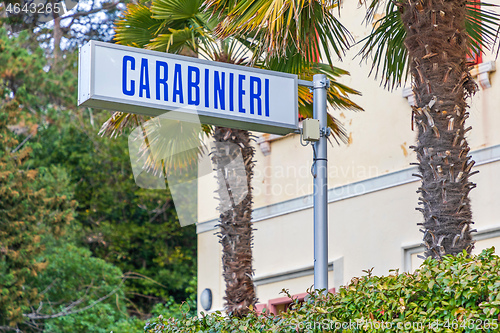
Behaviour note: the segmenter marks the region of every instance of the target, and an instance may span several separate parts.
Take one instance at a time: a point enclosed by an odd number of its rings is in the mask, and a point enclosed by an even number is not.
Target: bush
[[[388,276],[373,276],[370,269],[364,277],[352,279],[349,285],[340,288],[339,293],[317,296],[311,295],[306,302],[300,303],[295,300],[291,310],[279,315],[253,313],[243,318],[233,318],[225,316],[221,313],[203,314],[199,317],[186,316],[180,319],[159,317],[145,326],[145,332],[152,333],[179,332],[370,332],[499,332],[500,292],[500,258],[494,254],[494,248],[483,251],[480,255],[468,257],[464,252],[456,257],[448,256],[439,261],[429,258],[412,274],[407,273],[399,274],[396,269]]]
[[[185,291],[189,296],[185,301],[179,304],[175,300],[171,295],[166,303],[159,303],[154,306],[152,310],[152,317],[161,317],[181,319],[187,316],[195,317],[197,313],[196,308],[196,292],[197,280],[195,276],[189,283],[189,287],[187,287]],[[145,320],[142,320],[136,317],[128,317],[130,318],[120,320],[107,328],[111,333],[140,332],[145,326]],[[150,325],[147,322],[146,325]]]
[[[44,292],[43,302],[36,306],[41,313],[48,315],[60,313],[65,313],[66,309],[70,311],[78,311],[87,308],[83,311],[44,320],[44,331],[54,333],[76,332],[97,333],[108,333],[107,327],[112,325],[116,322],[127,317],[125,303],[124,288],[122,284],[123,275],[120,269],[99,258],[93,257],[88,249],[82,248],[72,244],[59,244],[65,240],[46,240],[47,248],[43,255],[48,264],[45,270],[36,277],[32,283],[39,290]]]

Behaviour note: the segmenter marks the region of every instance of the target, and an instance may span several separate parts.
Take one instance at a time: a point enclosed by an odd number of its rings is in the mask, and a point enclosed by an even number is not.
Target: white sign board
[[[194,58],[94,41],[80,47],[79,62],[78,105],[153,116],[158,116],[168,111],[168,118],[184,120],[186,114],[197,114],[201,123],[282,135],[295,131],[298,127],[298,81],[295,75],[203,60]]]

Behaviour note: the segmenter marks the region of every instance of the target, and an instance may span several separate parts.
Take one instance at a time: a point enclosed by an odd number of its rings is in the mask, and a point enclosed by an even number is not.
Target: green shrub
[[[196,307],[196,293],[197,279],[195,277],[190,280],[189,285],[185,291],[189,296],[183,303],[177,303],[171,295],[165,303],[157,303],[153,308],[151,313],[153,317],[160,317],[181,319],[187,316],[194,316],[197,314]],[[135,317],[128,317],[130,318],[123,319],[116,322],[112,325],[107,327],[107,331],[112,333],[139,332],[145,327],[146,321]]]
[[[45,293],[43,300],[37,307],[42,314],[50,315],[64,312],[69,306],[69,311],[77,311],[87,308],[83,311],[44,320],[44,332],[57,333],[75,332],[96,333],[109,333],[107,327],[112,325],[116,322],[127,317],[122,281],[123,275],[119,268],[99,258],[93,257],[88,249],[79,247],[73,244],[59,244],[64,240],[45,240],[48,249],[43,254],[48,264],[45,270],[32,280],[32,284]],[[108,294],[109,298],[101,299]]]
[[[500,302],[500,259],[491,248],[476,256],[468,257],[464,253],[455,257],[447,256],[441,262],[428,258],[414,274],[404,273],[400,275],[396,269],[388,276],[373,276],[370,269],[364,277],[352,279],[348,285],[340,288],[339,293],[317,296],[311,295],[306,302],[300,303],[295,300],[292,309],[279,315],[252,313],[244,318],[228,318],[221,313],[203,314],[199,317],[185,316],[180,319],[159,317],[145,326],[145,332],[152,333],[177,332],[352,332],[500,332],[499,322]]]

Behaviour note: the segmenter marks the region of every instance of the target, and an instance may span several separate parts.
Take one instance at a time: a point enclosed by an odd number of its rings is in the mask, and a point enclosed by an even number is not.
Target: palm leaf
[[[500,6],[483,2],[467,1],[466,30],[469,37],[468,39],[470,55],[472,56],[483,48],[489,50],[496,43],[500,26],[500,14],[494,12],[488,9],[491,7],[500,7]]]
[[[156,37],[150,40],[152,41],[145,48],[158,51],[173,53],[179,53],[183,48],[187,47],[191,49],[196,52],[196,44],[197,44],[195,40],[200,29],[195,29],[186,27],[183,29],[176,30],[170,28],[168,33],[160,34]]]
[[[155,1],[151,9],[143,5],[129,5],[123,18],[117,21],[116,26],[117,35],[115,39],[119,44],[175,53],[179,52],[188,47],[196,51],[198,41],[210,42],[210,36],[207,36],[203,24],[210,24],[215,28],[215,23],[208,21],[208,15],[200,12],[200,1],[196,0],[188,1],[169,1]],[[148,152],[143,168],[155,174],[164,170],[186,169],[194,166],[197,157],[204,152],[200,134],[199,125],[193,127],[192,124],[175,121],[162,121],[161,117],[157,118],[145,117],[116,111],[101,127],[99,134],[112,137],[120,135],[127,126],[141,126],[143,142],[140,153],[144,154]],[[201,132],[208,135],[212,130],[211,126],[201,124]],[[182,138],[182,140],[166,140],[166,138]],[[183,149],[186,147],[198,147],[195,149]]]
[[[136,47],[143,48],[155,37],[162,28],[164,24],[162,20],[157,20],[152,17],[152,13],[150,9],[143,5],[139,5],[129,4],[124,14],[124,17],[116,22],[116,26],[115,30],[116,34],[114,39],[118,44]]]
[[[138,125],[143,122],[143,117],[139,115],[135,114],[126,113],[120,112],[114,112],[112,116],[102,125],[98,135],[111,137],[109,138],[117,137],[122,134],[124,129],[128,127],[134,127]]]
[[[374,72],[376,78],[379,74],[382,82],[386,88],[393,89],[399,86],[408,79],[408,54],[404,44],[406,33],[398,6],[399,1],[372,0],[367,9],[365,21],[372,22],[378,9],[385,3],[385,16],[376,21],[370,35],[360,41],[363,45],[359,53],[363,60],[371,60],[372,64],[370,75]],[[469,36],[468,40],[470,55],[476,53],[483,48],[490,50],[497,40],[500,23],[500,15],[488,9],[499,6],[483,2],[467,1],[466,30]]]
[[[218,0],[207,0],[206,6],[222,19],[215,33],[222,38],[238,34],[244,35],[252,32],[256,34],[257,47],[260,48],[256,55],[265,54],[270,57],[283,56],[287,51],[287,46],[295,45],[301,55],[310,61],[314,61],[324,54],[331,66],[331,48],[337,56],[341,57],[352,41],[352,37],[347,30],[333,15],[332,10],[339,4],[333,0],[322,1],[310,0],[248,0],[244,1]],[[224,10],[222,15],[220,10]]]
[[[273,57],[266,63],[261,66],[264,68],[299,75],[300,79],[312,81],[314,74],[325,74],[330,81],[330,88],[328,89],[327,98],[328,104],[334,109],[349,109],[355,111],[363,111],[363,108],[350,99],[348,95],[362,95],[359,91],[346,86],[338,82],[337,79],[345,75],[349,75],[348,71],[327,64],[313,63],[307,61],[297,52],[293,46],[288,47],[288,54],[285,61],[280,57]],[[298,97],[299,103],[299,114],[305,118],[313,118],[313,95],[307,87],[299,87]],[[332,130],[333,136],[337,142],[347,142],[348,136],[343,126],[339,120],[329,114],[328,117],[328,125]]]
[[[386,88],[393,89],[398,87],[408,78],[408,54],[404,42],[406,34],[399,9],[393,2],[389,1],[386,6],[384,17],[376,21],[371,33],[365,38],[358,43],[365,43],[358,54],[362,56],[362,60],[366,60],[370,59],[372,64],[370,75],[375,71],[375,77],[381,76],[381,81]],[[373,18],[374,13],[380,4],[379,0],[375,0],[371,4],[368,10],[367,19]]]
[[[150,119],[140,125],[142,134],[137,138],[143,141],[136,156],[147,156],[143,168],[154,174],[164,174],[165,170],[171,171],[180,170],[193,170],[197,165],[198,157],[207,153],[207,148],[203,141],[203,129],[199,123],[191,123],[168,119],[161,116]]]
[[[173,27],[177,24],[184,25],[186,21],[197,20],[202,12],[202,6],[203,0],[156,0],[152,2],[151,10],[155,19],[162,20],[171,27]]]

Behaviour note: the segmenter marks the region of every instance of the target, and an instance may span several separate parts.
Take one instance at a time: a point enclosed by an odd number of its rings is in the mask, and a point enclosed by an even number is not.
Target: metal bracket
[[[312,89],[317,89],[324,88],[328,89],[330,86],[330,80],[326,79],[316,80],[318,81],[313,81],[313,85]]]
[[[331,134],[331,128],[329,127],[325,127],[320,129],[320,136],[323,137],[329,137]]]
[[[320,88],[324,88],[328,89],[330,86],[330,80],[328,79],[323,79],[316,82],[303,80],[298,80],[298,85],[307,87],[311,93],[316,89]]]
[[[313,83],[312,81],[302,80],[299,79],[298,81],[298,85],[301,86],[309,87],[313,87]]]

